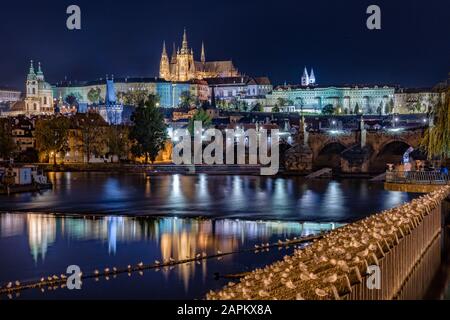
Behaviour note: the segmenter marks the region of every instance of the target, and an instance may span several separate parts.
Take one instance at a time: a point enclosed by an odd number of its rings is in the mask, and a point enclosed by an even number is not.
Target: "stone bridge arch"
[[[409,147],[413,147],[416,151],[418,149],[423,132],[420,128],[419,130],[408,130],[390,133],[388,132],[378,132],[368,136],[367,143],[371,146],[373,151],[369,159],[369,172],[383,172],[386,168],[386,163],[392,163],[397,164],[401,162],[404,153]]]
[[[326,145],[322,147],[313,160],[313,170],[318,170],[324,168],[330,168],[334,171],[341,171],[341,153],[348,148],[338,140],[335,141],[329,141]]]
[[[356,141],[354,133],[334,135],[327,133],[310,133],[308,141],[308,144],[312,152],[313,156],[313,161],[317,158],[324,148],[331,144],[338,144],[342,145],[346,149],[354,145]]]

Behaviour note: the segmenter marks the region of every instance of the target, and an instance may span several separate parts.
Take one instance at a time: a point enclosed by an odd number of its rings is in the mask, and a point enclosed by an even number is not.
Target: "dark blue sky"
[[[429,86],[446,79],[450,68],[450,0],[340,0],[276,0],[197,0],[137,0],[115,1],[111,0],[31,1],[16,0],[3,3],[0,21],[1,56],[0,63],[0,84],[23,88],[30,58],[42,62],[47,81],[53,83],[66,78],[73,80],[93,80],[112,73],[116,76],[155,76],[158,72],[162,41],[181,43],[183,27],[187,27],[189,44],[194,48],[195,56],[199,59],[201,40],[205,41],[207,60],[233,59],[236,66],[246,75],[268,75],[273,83],[298,83],[305,65],[314,67],[319,84],[370,83],[385,83],[409,86]],[[66,7],[71,4],[78,4],[82,11],[82,31],[68,31],[66,27]],[[378,4],[382,11],[382,31],[369,31],[366,27],[366,8],[371,4]]]

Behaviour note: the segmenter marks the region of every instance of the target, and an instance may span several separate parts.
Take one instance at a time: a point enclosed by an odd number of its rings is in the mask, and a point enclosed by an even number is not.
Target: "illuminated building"
[[[357,108],[361,112],[371,114],[380,113],[384,113],[386,104],[393,100],[395,91],[394,87],[384,86],[315,86],[284,85],[274,89],[272,93],[267,95],[267,104],[273,106],[277,105],[280,98],[287,100],[290,104],[284,107],[285,111],[300,111],[302,108],[304,111],[319,112],[327,105],[331,105],[335,108],[341,108],[341,113],[355,113]]]
[[[53,97],[53,91],[51,85],[45,81],[44,75],[42,71],[40,62],[38,65],[38,70],[36,73],[34,68],[33,61],[31,61],[29,72],[26,83],[25,113],[30,115],[54,114]]]
[[[199,79],[223,77],[233,77],[240,76],[239,72],[234,66],[232,60],[222,61],[206,61],[205,46],[202,44],[200,61],[195,61],[193,49],[188,46],[186,30],[184,31],[181,49],[175,50],[175,45],[174,43],[170,60],[164,42],[160,62],[160,70],[159,74],[160,78],[170,81],[187,81],[195,79]]]

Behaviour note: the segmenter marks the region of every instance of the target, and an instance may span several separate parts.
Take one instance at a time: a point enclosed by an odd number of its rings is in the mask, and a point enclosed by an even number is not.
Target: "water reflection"
[[[243,249],[253,248],[254,244],[258,244],[298,236],[313,234],[339,226],[331,223],[270,222],[230,219],[212,220],[206,219],[184,219],[173,217],[161,218],[125,217],[121,216],[83,217],[30,213],[26,214],[16,213],[0,214],[0,256],[7,257],[0,267],[0,282],[12,279],[24,279],[36,277],[51,273],[61,273],[67,265],[75,263],[83,267],[102,267],[114,265],[119,267],[140,261],[152,262],[156,259],[167,262],[170,258],[178,260],[191,258],[200,253],[211,255],[219,252],[237,252]],[[192,263],[178,266],[174,271],[178,280],[182,282],[184,291],[188,292],[193,280],[200,276],[200,280],[204,283],[208,274],[208,262],[204,260],[199,264]],[[20,244],[25,238],[28,244],[28,250],[20,250]],[[234,259],[225,259],[224,267],[229,263],[235,263]],[[163,277],[169,282],[169,273],[162,273]]]
[[[7,211],[17,210],[39,212],[120,214],[143,215],[170,215],[182,217],[204,216],[220,218],[240,218],[295,221],[351,221],[400,204],[411,199],[415,195],[399,192],[384,191],[383,185],[361,180],[330,181],[326,180],[310,181],[298,177],[282,178],[251,176],[210,176],[206,175],[190,176],[177,175],[165,176],[155,176],[147,179],[141,174],[127,175],[96,173],[51,173],[50,178],[54,184],[53,190],[47,190],[40,193],[26,193],[0,197],[0,210]]]
[[[27,225],[28,237],[28,242],[30,247],[30,251],[36,263],[40,257],[44,262],[47,252],[47,248],[54,243],[56,235],[56,220],[51,216],[39,214],[26,214],[26,222],[23,222]]]

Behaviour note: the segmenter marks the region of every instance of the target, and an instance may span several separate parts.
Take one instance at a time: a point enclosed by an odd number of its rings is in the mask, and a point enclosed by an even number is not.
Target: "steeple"
[[[162,78],[168,80],[170,77],[170,72],[169,59],[167,53],[167,52],[165,44],[165,40],[163,43],[163,49],[161,58],[160,63],[160,70],[159,74],[160,78]]]
[[[177,57],[177,53],[175,45],[175,42],[173,42],[173,47],[172,51],[171,62],[172,64],[176,63]]]
[[[28,80],[31,80],[36,78],[36,74],[34,68],[33,60],[31,60],[30,63],[29,73],[27,77]]]
[[[186,28],[184,28],[183,38],[182,45],[182,50],[181,48],[182,53],[189,53],[188,49],[188,45],[187,36]]]
[[[305,66],[303,74],[301,80],[301,85],[304,86],[308,86],[310,81],[309,82],[309,77],[308,72],[306,66]]]
[[[165,57],[163,56],[167,57],[167,54],[165,41],[163,41],[163,47],[162,56]]]
[[[201,62],[204,63],[205,63],[206,60],[205,57],[204,43],[202,41],[201,54]]]
[[[316,84],[316,79],[314,73],[313,68],[311,68],[311,72],[309,76],[309,83],[313,85]]]
[[[41,64],[42,63],[38,62],[38,67],[37,78],[41,80],[44,80],[44,75],[41,68]]]

